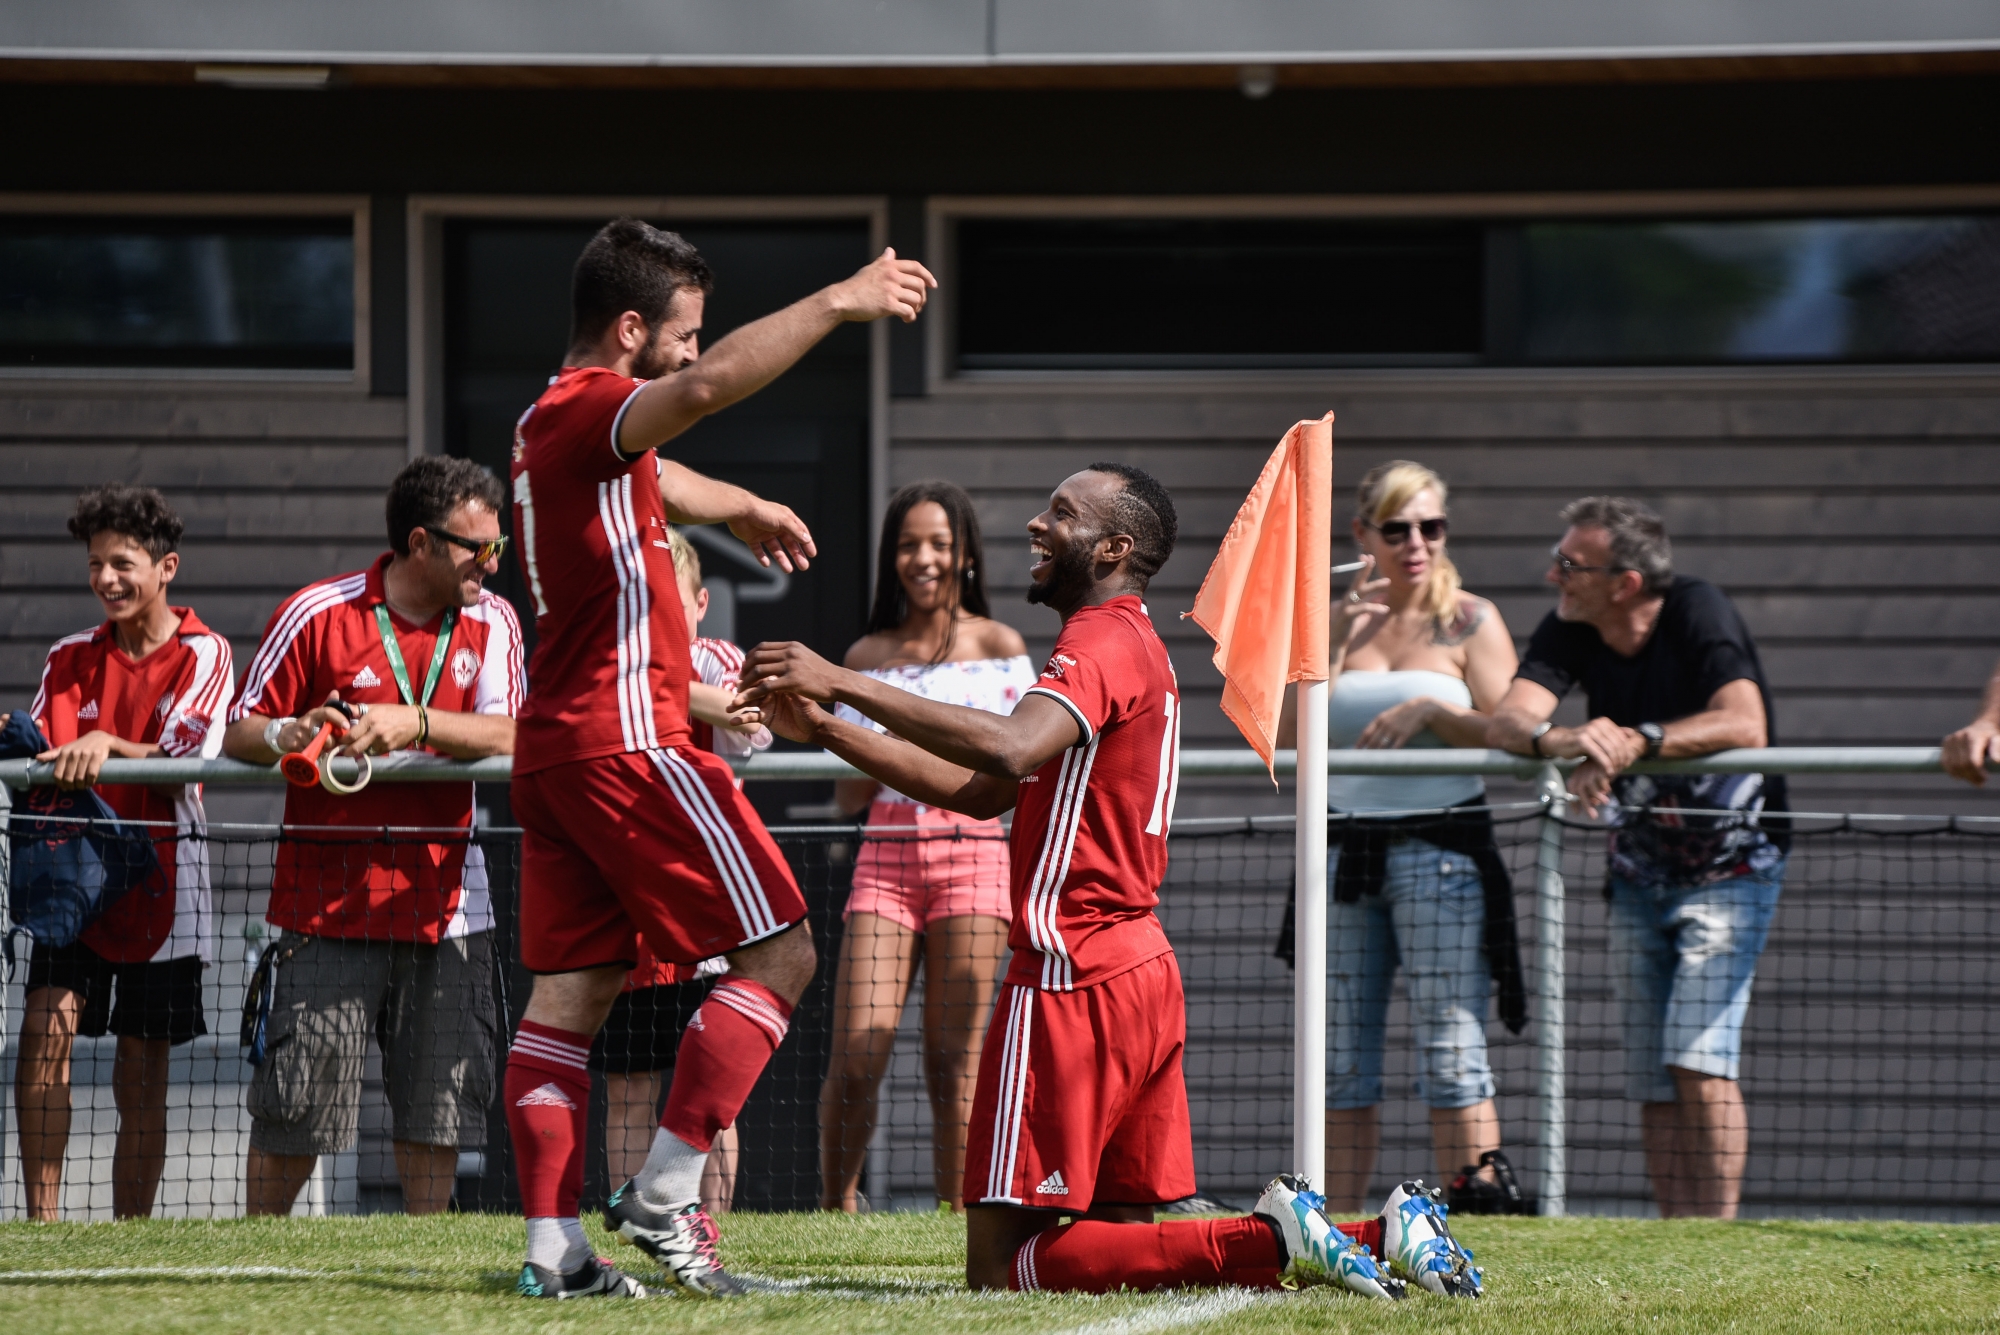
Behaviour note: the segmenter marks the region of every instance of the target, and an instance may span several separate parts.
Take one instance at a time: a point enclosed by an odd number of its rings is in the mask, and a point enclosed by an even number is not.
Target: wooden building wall
[[[1522,643],[1554,601],[1542,579],[1564,502],[1610,491],[1636,496],[1661,509],[1674,539],[1677,569],[1715,581],[1735,597],[1760,645],[1775,694],[1779,740],[1798,745],[1930,744],[1969,717],[2000,647],[2000,372],[1846,369],[1643,373],[1377,372],[1238,379],[1185,377],[957,382],[926,398],[893,403],[892,481],[944,475],[974,488],[982,510],[997,607],[1041,653],[1054,641],[1055,617],[1021,602],[1027,563],[1023,527],[1061,476],[1097,458],[1127,461],[1154,471],[1174,492],[1181,517],[1181,548],[1156,581],[1150,603],[1188,697],[1185,746],[1241,745],[1219,708],[1220,684],[1201,631],[1180,620],[1237,505],[1285,428],[1295,420],[1335,410],[1335,478],[1343,510],[1361,473],[1387,458],[1410,457],[1436,468],[1452,486],[1453,552],[1469,588],[1493,598]],[[1970,797],[1959,785],[1854,779],[1799,783],[1801,798],[1882,807],[1927,792],[1926,811]],[[1184,787],[1184,814],[1240,810],[1248,788]]]

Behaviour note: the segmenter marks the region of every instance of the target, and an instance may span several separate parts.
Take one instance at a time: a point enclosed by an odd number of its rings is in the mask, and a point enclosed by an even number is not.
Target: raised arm
[[[1025,696],[1010,715],[939,703],[829,663],[799,643],[765,643],[750,651],[744,667],[738,703],[753,704],[781,695],[799,696],[818,704],[844,703],[878,722],[919,750],[965,770],[1009,780],[1023,779],[1081,739],[1081,729],[1069,711],[1053,701],[1033,695]],[[923,801],[901,778],[864,766],[856,756],[885,757],[889,754],[842,740],[855,754],[844,757],[893,789]],[[826,748],[844,755],[830,740]],[[836,730],[828,736],[845,738]]]
[[[798,695],[780,694],[765,697],[766,715],[779,735],[824,748],[917,801],[980,819],[996,817],[1016,805],[1018,780],[979,772],[948,762],[907,742],[833,717],[812,701]]]
[[[915,321],[936,281],[919,262],[897,259],[892,249],[888,250],[850,278],[730,333],[688,368],[653,381],[631,401],[620,422],[618,447],[627,456],[636,456],[682,434],[703,417],[744,399],[774,380],[842,322],[868,322],[886,316]]]

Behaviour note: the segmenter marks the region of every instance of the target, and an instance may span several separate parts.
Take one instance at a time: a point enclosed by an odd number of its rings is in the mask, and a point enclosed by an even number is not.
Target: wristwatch
[[[1541,740],[1554,726],[1553,721],[1545,720],[1532,730],[1530,738],[1532,753],[1539,758],[1548,758],[1542,749]]]
[[[1649,722],[1638,725],[1636,730],[1645,740],[1644,759],[1658,758],[1665,739],[1665,732],[1663,726],[1656,723]]]
[[[263,732],[263,740],[266,748],[274,752],[279,752],[278,737],[282,730],[297,720],[293,717],[273,718],[267,724]]]

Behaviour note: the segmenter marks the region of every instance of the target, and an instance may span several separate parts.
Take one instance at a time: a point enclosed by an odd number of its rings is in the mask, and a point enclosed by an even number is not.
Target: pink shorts
[[[984,916],[1011,922],[1008,846],[1003,828],[997,819],[978,820],[938,808],[878,798],[871,807],[845,913],[870,912],[920,934],[932,923],[949,917]]]

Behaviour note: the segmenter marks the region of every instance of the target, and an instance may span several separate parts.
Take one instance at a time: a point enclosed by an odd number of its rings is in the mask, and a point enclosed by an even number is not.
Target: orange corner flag
[[[1296,423],[1281,440],[1228,530],[1189,615],[1216,643],[1213,661],[1225,679],[1222,708],[1269,767],[1273,766],[1276,732],[1288,683],[1327,679],[1329,668],[1329,569],[1331,545],[1332,412],[1323,419]]]

